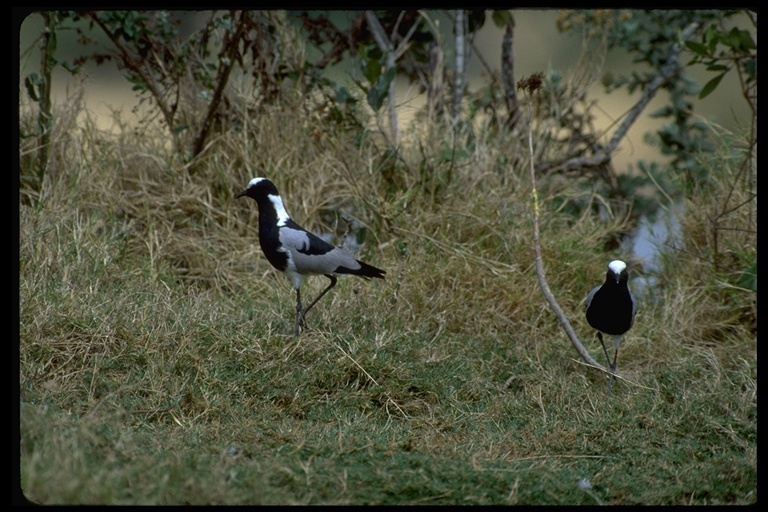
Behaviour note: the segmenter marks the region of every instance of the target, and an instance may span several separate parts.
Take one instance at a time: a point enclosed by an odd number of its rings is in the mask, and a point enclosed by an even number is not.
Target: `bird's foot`
[[[306,328],[307,325],[306,324],[305,316],[307,312],[307,310],[304,310],[299,313],[299,323],[302,328]]]
[[[616,378],[615,374],[616,372],[617,364],[616,366],[616,361],[615,361],[610,364],[610,375],[609,380],[607,386],[607,392],[609,396],[611,394],[610,393],[612,385]]]
[[[298,336],[300,331],[305,330],[307,326],[305,318],[306,310],[297,310],[295,329],[295,336]]]

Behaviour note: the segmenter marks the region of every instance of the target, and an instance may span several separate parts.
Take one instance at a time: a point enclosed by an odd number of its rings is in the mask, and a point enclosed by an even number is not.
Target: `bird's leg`
[[[614,372],[617,366],[617,359],[619,347],[623,335],[614,335],[613,340],[615,351],[613,362],[610,366]]]
[[[616,349],[616,354],[612,363],[608,354],[607,349],[604,343],[601,331],[597,331],[597,335],[600,341],[605,353],[607,361],[611,371],[611,376],[608,385],[607,392],[610,394],[611,387],[614,379],[615,379],[615,368],[616,358],[618,350],[617,343],[614,338],[614,345]]]
[[[301,312],[302,320],[304,316],[319,300],[322,297],[332,288],[336,285],[337,279],[336,277],[330,274],[325,274],[326,277],[330,279],[330,283],[311,303]]]
[[[610,379],[608,383],[608,394],[610,394],[610,391],[613,383],[615,379],[616,361],[617,350],[615,355],[613,363],[610,364],[611,375]]]
[[[304,320],[302,311],[302,307],[300,293],[300,289],[296,287],[296,295],[297,299],[296,304],[296,317],[295,330],[294,334],[298,338],[300,325],[303,327],[304,325]]]
[[[613,360],[610,364],[611,376],[608,386],[608,391],[610,392],[611,385],[615,379],[615,373],[617,366],[617,360],[619,345],[621,340],[621,336],[614,336],[613,338],[615,351]]]
[[[601,343],[603,349],[606,356],[607,362],[610,366],[611,364],[611,360],[609,356],[605,345],[603,339],[601,331],[597,331],[597,336]]]

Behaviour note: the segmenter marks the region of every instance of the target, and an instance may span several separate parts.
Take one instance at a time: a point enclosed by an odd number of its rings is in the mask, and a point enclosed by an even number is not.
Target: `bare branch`
[[[239,42],[245,31],[248,13],[241,10],[237,30],[234,35],[226,39],[219,57],[219,62],[224,67],[219,67],[216,88],[208,108],[207,114],[193,147],[193,156],[197,155],[201,152],[211,126],[212,122],[223,96],[224,89],[227,83],[232,70],[237,60],[236,56],[238,49]]]
[[[454,122],[458,119],[462,95],[464,87],[463,79],[464,77],[464,59],[465,51],[464,47],[465,41],[465,21],[464,11],[460,9],[456,11],[455,24],[455,66],[452,111]]]
[[[395,50],[395,59],[398,59],[404,54],[408,44],[413,35],[419,27],[422,21],[422,18],[417,18]],[[393,34],[393,38],[396,36]]]
[[[529,113],[528,137],[530,160],[530,175],[532,191],[533,211],[533,242],[535,258],[535,264],[538,281],[543,294],[579,355],[590,365],[607,372],[605,367],[595,361],[581,343],[569,321],[550,289],[545,276],[539,233],[539,202],[535,176],[532,124],[532,113],[531,100],[528,104]],[[531,91],[535,91],[540,84],[535,80],[529,80],[529,84],[535,85],[527,88]]]
[[[135,73],[140,77],[155,100],[162,113],[174,141],[174,145],[178,150],[179,146],[179,141],[173,129],[175,112],[175,105],[168,104],[160,87],[155,80],[151,73],[147,73],[142,65],[140,60],[137,60],[127,47],[123,45],[119,38],[107,25],[99,16],[97,11],[89,11],[87,14],[102,30],[118,51],[124,64],[131,72]]]
[[[566,170],[573,170],[581,168],[600,167],[610,162],[611,158],[619,143],[626,135],[629,129],[634,123],[656,94],[660,88],[679,72],[681,68],[678,58],[683,46],[679,41],[671,46],[667,58],[658,75],[653,78],[644,89],[640,98],[635,105],[630,108],[624,120],[614,133],[606,146],[599,148],[593,155],[586,157],[581,156],[558,162],[540,162],[535,168],[540,171],[546,171],[554,168]],[[680,34],[680,41],[686,41],[701,25],[697,22],[692,22]]]
[[[639,100],[630,110],[622,123],[613,135],[604,151],[609,154],[613,153],[618,145],[619,141],[625,136],[631,126],[658,91],[661,86],[678,73],[681,67],[678,59],[680,52],[683,48],[682,42],[677,42],[671,46],[667,59],[659,74],[651,80],[644,90]],[[680,41],[689,40],[694,31],[699,27],[699,22],[693,22],[686,27],[682,32],[680,36]]]
[[[386,34],[381,24],[373,11],[367,10],[365,13],[365,17],[371,31],[376,42],[379,48],[387,55],[385,67],[387,71],[395,67],[395,52],[392,43],[387,39]],[[394,79],[390,82],[388,91],[389,103],[390,126],[392,133],[392,138],[395,146],[399,145],[398,126],[396,107],[396,83]]]
[[[518,107],[514,69],[514,54],[513,50],[514,44],[514,23],[513,18],[506,26],[502,44],[501,66],[503,86],[505,93],[506,104],[508,113],[507,124],[510,128],[515,125],[520,114]]]
[[[367,10],[364,14],[372,34],[379,48],[384,52],[391,53],[393,49],[392,45],[388,39],[384,30],[381,24],[373,11]]]
[[[442,48],[436,43],[430,49],[430,58],[429,65],[430,77],[427,101],[429,117],[431,119],[442,115],[443,111],[443,90],[444,84],[443,80],[444,74],[444,56]]]

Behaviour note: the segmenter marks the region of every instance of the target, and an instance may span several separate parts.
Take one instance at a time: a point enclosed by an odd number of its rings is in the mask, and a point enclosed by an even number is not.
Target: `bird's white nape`
[[[274,208],[277,215],[277,223],[278,227],[283,227],[287,222],[290,218],[287,212],[284,207],[281,197],[278,195],[269,195],[268,198],[272,203]]]
[[[620,274],[621,272],[627,268],[627,266],[623,261],[619,260],[614,260],[609,263],[608,268],[616,274]]]
[[[265,180],[265,178],[261,177],[257,177],[250,180],[246,188],[250,188],[256,185],[261,181]]]

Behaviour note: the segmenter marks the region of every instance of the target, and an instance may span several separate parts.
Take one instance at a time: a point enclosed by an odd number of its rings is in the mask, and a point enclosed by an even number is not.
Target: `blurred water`
[[[679,218],[683,211],[683,204],[676,204],[671,207],[659,209],[651,215],[641,217],[637,227],[632,235],[626,238],[623,243],[624,252],[633,255],[635,259],[642,263],[642,273],[633,277],[631,281],[633,294],[640,298],[654,300],[653,293],[653,286],[657,280],[656,274],[661,271],[661,256],[667,251],[679,249],[682,245]]]

